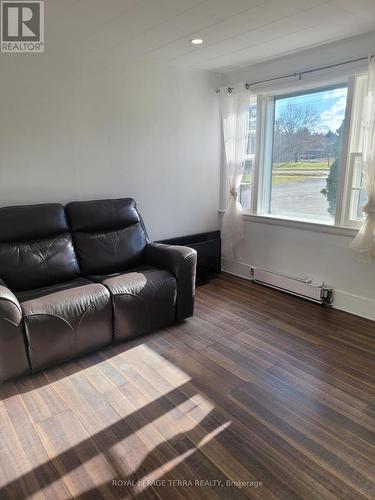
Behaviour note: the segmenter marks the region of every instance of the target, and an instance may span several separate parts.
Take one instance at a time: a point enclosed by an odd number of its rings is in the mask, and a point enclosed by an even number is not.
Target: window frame
[[[350,217],[351,206],[353,187],[353,180],[355,164],[354,158],[363,155],[360,150],[361,136],[361,117],[367,85],[367,71],[362,71],[351,77],[352,91],[352,96],[350,122],[350,131],[348,128],[348,140],[346,154],[346,175],[343,198],[342,217],[340,222],[343,226],[358,229],[362,226],[364,220],[355,220]],[[359,79],[365,77],[362,85],[359,83]]]
[[[336,209],[334,225],[343,225],[344,219],[344,210],[346,209],[347,201],[347,191],[346,187],[348,184],[348,162],[349,144],[352,127],[353,101],[355,78],[354,76],[347,78],[347,97],[345,115],[345,124],[343,140],[340,157],[340,164],[338,180],[338,185],[336,201]]]
[[[257,201],[256,214],[263,215],[272,216],[269,210],[271,202],[272,182],[272,165],[273,143],[273,135],[275,115],[275,95],[267,95],[262,98],[261,120],[262,119],[260,136],[260,160],[258,176],[258,196]]]
[[[257,96],[256,151],[254,163],[253,174],[251,181],[251,206],[243,209],[244,216],[263,220],[269,218],[272,223],[282,221],[285,226],[289,221],[291,226],[301,227],[307,225],[313,227],[324,226],[335,230],[331,232],[359,229],[362,223],[360,220],[356,221],[349,219],[352,187],[350,180],[353,176],[349,166],[351,153],[350,148],[354,102],[354,96],[356,77],[365,74],[364,70],[358,69],[350,74],[345,76],[341,75],[334,79],[308,82],[304,85],[297,84],[284,90],[270,89],[263,93],[259,92]],[[300,95],[332,89],[347,86],[347,96],[345,116],[345,128],[340,159],[335,220],[332,224],[316,221],[311,221],[301,218],[290,218],[269,213],[269,205],[271,200],[272,178],[272,159],[273,137],[276,99],[296,95]]]
[[[359,192],[364,191],[364,188],[356,187],[353,186],[355,163],[355,158],[362,158],[362,153],[358,152],[349,152],[348,156],[347,173],[347,185],[346,202],[344,207],[344,211],[343,215],[344,219],[343,225],[349,227],[360,228],[363,222],[362,220],[352,219],[350,216],[351,210],[351,206],[353,191]]]

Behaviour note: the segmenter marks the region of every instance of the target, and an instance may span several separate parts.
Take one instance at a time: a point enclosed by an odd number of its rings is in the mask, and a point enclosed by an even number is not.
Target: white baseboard
[[[334,290],[334,302],[333,306],[338,309],[375,321],[375,301],[361,296],[355,295],[339,290]]]
[[[334,301],[332,305],[334,308],[375,321],[375,300],[360,296],[351,294],[341,290],[334,289]],[[222,259],[222,270],[230,274],[246,279],[250,280],[251,276],[250,271],[251,265],[241,262],[237,262],[226,259]]]
[[[222,258],[222,270],[228,273],[242,278],[249,279],[251,278],[251,265],[244,263],[240,262],[232,261],[231,260]]]

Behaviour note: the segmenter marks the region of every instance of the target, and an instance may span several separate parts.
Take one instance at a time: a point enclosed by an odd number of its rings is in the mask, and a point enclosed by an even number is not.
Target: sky
[[[299,106],[308,105],[314,107],[320,116],[319,124],[317,126],[316,132],[326,133],[330,130],[334,132],[339,128],[344,118],[345,114],[347,91],[347,87],[344,87],[296,96],[277,99],[275,111],[276,117],[286,105],[291,104]]]

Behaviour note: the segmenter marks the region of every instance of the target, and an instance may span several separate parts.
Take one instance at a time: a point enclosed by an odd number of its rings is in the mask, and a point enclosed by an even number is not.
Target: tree
[[[276,126],[280,133],[287,136],[291,136],[303,133],[311,134],[314,132],[315,128],[319,121],[319,114],[314,106],[310,105],[300,105],[289,103],[280,111],[276,121]]]
[[[322,189],[321,193],[326,196],[329,204],[328,211],[332,217],[335,217],[336,209],[336,205],[337,187],[339,172],[340,160],[340,156],[342,144],[344,129],[344,120],[336,133],[336,157],[335,161],[331,165],[329,174],[326,181],[326,188]]]
[[[289,103],[279,112],[275,122],[274,147],[274,158],[280,161],[298,161],[298,153],[303,149],[303,145],[313,134],[319,121],[319,114],[315,106]]]

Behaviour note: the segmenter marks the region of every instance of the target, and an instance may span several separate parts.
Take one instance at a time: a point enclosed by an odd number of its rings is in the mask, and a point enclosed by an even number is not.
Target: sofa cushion
[[[63,206],[56,204],[44,204],[39,205],[10,207],[0,208],[0,276],[13,291],[26,290],[71,280],[79,275],[78,263],[72,242],[72,238],[69,232]]]
[[[92,277],[105,285],[111,293],[114,311],[114,336],[116,340],[122,340],[144,334],[171,324],[175,321],[177,289],[176,281],[173,275],[167,271],[147,266],[140,266],[125,273],[110,276]]]
[[[138,264],[141,260],[143,250],[148,241],[147,234],[142,220],[137,210],[133,199],[116,199],[114,200],[104,200],[68,203],[66,209],[69,225],[74,237],[74,242],[81,269],[84,275],[95,274],[106,274],[124,271]]]
[[[15,296],[16,296],[20,303],[31,301],[35,299],[47,296],[49,294],[54,293],[65,290],[76,288],[91,283],[89,279],[81,277],[68,282],[65,282],[29,290],[15,292]]]
[[[48,238],[69,231],[63,206],[59,204],[48,203],[50,204],[25,205],[6,207],[0,208],[0,242],[18,242]]]
[[[110,295],[106,287],[98,283],[93,283],[81,277],[68,283],[60,284],[26,292],[17,293],[17,296],[22,308],[32,370],[36,371],[54,363],[64,361],[107,344],[112,341],[112,309]]]

